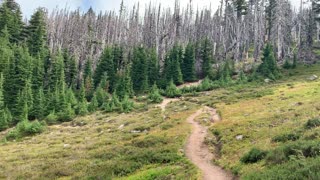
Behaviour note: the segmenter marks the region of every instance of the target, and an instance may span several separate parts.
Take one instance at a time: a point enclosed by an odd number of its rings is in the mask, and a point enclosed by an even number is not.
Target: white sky
[[[50,10],[49,11],[57,7],[61,8],[65,8],[66,6],[71,9],[75,9],[79,8],[85,12],[88,8],[88,7],[92,6],[94,10],[98,11],[103,10],[101,11],[110,10],[118,10],[120,6],[121,0],[15,0],[20,4],[24,17],[29,17],[33,13],[36,8],[40,6],[45,7]],[[212,7],[215,9],[218,7],[220,0],[192,0],[195,8],[200,7],[198,8],[206,6],[209,7],[211,2]],[[125,6],[132,7],[135,3],[139,2],[141,7],[147,4],[149,4],[150,0],[124,0]],[[174,6],[175,0],[151,0],[152,3],[157,3],[161,2],[163,7]],[[301,0],[289,0],[297,7],[299,6]],[[179,0],[182,6],[187,4],[191,0]]]

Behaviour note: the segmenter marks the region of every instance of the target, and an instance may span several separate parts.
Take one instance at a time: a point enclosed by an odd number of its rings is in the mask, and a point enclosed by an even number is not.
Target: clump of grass
[[[278,135],[272,138],[272,142],[281,142],[294,141],[298,140],[300,138],[300,134],[294,133],[287,133],[289,134],[284,134]]]
[[[266,151],[261,150],[257,148],[252,148],[249,152],[244,155],[240,160],[241,162],[246,164],[255,163],[263,159],[266,155],[267,154]]]
[[[31,122],[27,121],[23,121],[17,124],[16,128],[15,128],[8,133],[6,137],[7,140],[10,140],[19,139],[26,136],[29,136],[42,133],[45,129],[45,124],[46,123],[40,122],[36,120],[36,121]]]
[[[306,124],[305,125],[306,128],[309,129],[315,128],[320,126],[320,118],[316,118],[308,120]]]

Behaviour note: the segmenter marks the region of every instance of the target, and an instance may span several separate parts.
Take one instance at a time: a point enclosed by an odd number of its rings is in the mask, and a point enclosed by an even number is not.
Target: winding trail
[[[194,121],[195,118],[200,115],[205,111],[203,110],[210,110],[213,120],[214,121],[219,121],[220,117],[216,114],[214,109],[207,107],[203,108],[205,109],[201,109],[195,113],[190,116],[187,120],[192,126],[193,129],[185,148],[186,150],[186,156],[202,171],[203,179],[204,180],[233,180],[232,175],[228,173],[221,168],[212,164],[211,162],[214,157],[207,146],[204,142],[205,138],[207,135],[207,128],[202,126],[198,123]]]
[[[196,117],[200,115],[205,112],[210,114],[211,118],[211,122],[217,122],[222,120],[214,108],[206,107],[200,109],[196,112],[187,118],[187,122],[192,125],[192,132],[185,147],[186,156],[201,170],[202,174],[202,180],[232,180],[233,178],[232,174],[225,171],[220,167],[212,164],[211,162],[214,158],[214,156],[207,146],[204,142],[205,138],[207,135],[207,128],[194,121]],[[179,99],[164,99],[162,103],[156,107],[160,107],[164,113],[166,107],[169,103],[179,101]]]

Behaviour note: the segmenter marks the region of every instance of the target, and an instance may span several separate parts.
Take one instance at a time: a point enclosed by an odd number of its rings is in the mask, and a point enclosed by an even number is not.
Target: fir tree
[[[259,66],[258,71],[262,76],[269,78],[273,80],[279,78],[280,74],[274,55],[273,51],[273,47],[268,43],[265,48],[263,53],[262,64]]]
[[[46,100],[43,88],[42,86],[38,88],[37,91],[34,91],[34,101],[32,110],[30,114],[36,119],[43,119],[45,115],[45,110]]]
[[[121,112],[127,113],[131,111],[132,111],[133,107],[134,109],[134,104],[133,102],[129,100],[129,96],[127,95],[125,95],[123,101],[121,103]]]
[[[47,38],[45,19],[44,20],[45,13],[43,9],[40,8],[39,7],[31,17],[29,24],[26,28],[27,32],[27,44],[31,55],[34,56],[40,55],[42,59],[43,58],[47,56],[46,43],[46,36]]]
[[[195,60],[195,52],[194,45],[192,43],[188,43],[187,47],[186,48],[183,60],[183,70],[182,68],[183,77],[184,81],[188,82],[192,82],[196,80]]]
[[[166,96],[170,98],[179,97],[181,96],[181,92],[176,86],[173,82],[173,80],[171,80],[165,91]]]
[[[114,68],[113,57],[112,49],[110,48],[106,48],[103,53],[100,59],[100,61],[96,69],[94,76],[94,83],[96,88],[100,83],[106,72],[108,76],[109,86],[109,90],[112,91],[114,87],[116,81],[115,74],[116,73]]]
[[[14,58],[13,57],[13,51],[11,49],[9,39],[9,33],[6,26],[5,27],[2,31],[0,37],[0,73],[6,73],[9,69],[9,67],[10,59]]]
[[[153,103],[161,103],[163,100],[162,96],[160,95],[159,90],[156,84],[155,83],[152,87],[148,97],[149,101]]]
[[[2,72],[0,75],[0,131],[7,129],[9,124],[10,119],[9,119],[7,111],[5,107],[4,100],[3,90],[3,86],[4,78]]]
[[[29,80],[28,79],[25,85],[25,86],[19,94],[18,98],[18,102],[16,106],[17,108],[17,115],[18,115],[20,119],[19,121],[24,120],[28,120],[29,118],[28,116],[31,111],[32,111],[34,103],[33,101],[34,101],[32,92],[31,81]],[[26,108],[28,109],[25,109]]]
[[[155,49],[152,49],[149,55],[148,62],[148,77],[149,83],[148,83],[149,85],[157,83],[159,79],[159,63],[156,51]]]
[[[206,38],[201,44],[201,50],[200,54],[202,61],[202,76],[205,77],[209,77],[211,76],[212,66],[213,61],[212,56],[213,52],[212,51],[212,46],[208,38]]]
[[[147,69],[147,55],[145,49],[141,47],[137,48],[134,48],[133,54],[132,65],[131,73],[131,77],[133,84],[133,90],[137,93],[143,93],[147,91],[148,89],[148,79],[147,74],[148,76]]]
[[[88,111],[91,112],[92,112],[96,111],[99,107],[99,103],[98,102],[96,93],[94,93],[90,103],[88,107]]]
[[[82,83],[79,95],[78,113],[79,115],[83,115],[82,116],[87,114],[88,112],[88,105],[85,94],[85,88],[83,84]]]

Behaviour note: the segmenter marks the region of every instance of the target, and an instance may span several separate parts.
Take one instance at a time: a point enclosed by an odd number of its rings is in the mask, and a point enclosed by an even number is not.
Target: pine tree
[[[160,95],[159,90],[156,84],[155,83],[152,87],[148,97],[149,101],[153,103],[161,103],[163,100],[162,96]]]
[[[52,66],[50,74],[49,85],[50,89],[54,91],[57,88],[61,87],[65,82],[65,76],[64,71],[65,73],[64,66],[64,59],[60,51],[52,58]]]
[[[6,0],[1,4],[0,11],[0,28],[1,32],[6,26],[11,37],[9,37],[11,43],[18,43],[21,39],[21,33],[23,28],[23,24],[22,19],[20,7],[14,0]]]
[[[85,87],[86,93],[86,97],[88,101],[90,101],[93,95],[94,90],[94,86],[92,78],[92,63],[90,59],[86,62],[86,64],[85,65],[83,78],[84,80]]]
[[[187,47],[186,48],[183,60],[183,70],[182,68],[183,77],[184,81],[188,82],[192,82],[196,80],[195,60],[195,52],[194,45],[192,43],[188,43]]]
[[[98,102],[96,93],[94,93],[90,103],[88,107],[88,111],[91,112],[92,112],[96,111],[99,107],[99,103]]]
[[[147,55],[145,49],[141,47],[137,48],[134,48],[133,53],[132,66],[131,73],[131,77],[133,84],[133,90],[137,93],[145,93],[148,89],[148,79],[147,74],[148,76],[147,61]]]
[[[202,61],[202,77],[210,77],[212,72],[212,65],[213,61],[212,56],[213,54],[212,50],[212,46],[208,38],[206,38],[201,44],[201,50],[200,54]]]
[[[4,85],[5,93],[5,101],[8,107],[14,115],[18,114],[16,106],[19,93],[26,85],[27,81],[31,79],[32,71],[32,57],[31,57],[26,49],[19,46],[19,47],[15,46],[14,49],[14,55],[10,62],[8,70],[5,74],[5,80]]]
[[[40,55],[38,55],[33,61],[33,63],[32,68],[33,66],[32,75],[32,89],[36,91],[41,87],[43,86],[44,72],[44,63],[42,59],[41,60]]]
[[[78,113],[79,115],[83,115],[82,116],[87,114],[88,112],[88,105],[85,94],[85,88],[83,84],[82,83],[79,95]]]
[[[166,96],[170,98],[179,97],[181,96],[181,92],[176,86],[173,81],[174,80],[171,80],[167,87],[165,91]]]
[[[298,64],[297,60],[298,62],[297,57],[297,53],[294,53],[294,55],[292,67],[294,70],[297,66],[297,62]]]
[[[263,52],[262,64],[259,66],[258,71],[262,76],[269,78],[273,80],[279,78],[280,74],[274,55],[273,51],[273,47],[268,43],[265,48]]]
[[[63,53],[63,57],[65,66],[64,70],[65,74],[66,82],[68,87],[72,87],[71,86],[75,87],[76,83],[77,75],[77,66],[76,59],[73,55],[72,57],[67,50],[66,48]]]
[[[100,59],[100,61],[96,69],[94,76],[94,84],[96,88],[100,83],[105,73],[108,75],[109,87],[110,92],[112,92],[113,89],[116,81],[115,75],[116,77],[116,72],[114,68],[113,56],[112,49],[110,48],[106,48],[103,53]]]
[[[3,30],[1,31],[0,40],[0,73],[6,73],[9,69],[9,67],[10,59],[14,58],[13,57],[13,52],[10,47],[9,37],[9,33],[6,26],[5,26]]]
[[[4,78],[2,72],[0,75],[0,131],[4,130],[8,128],[9,122],[10,121],[8,117],[8,113],[6,111],[4,102],[3,87]]]
[[[74,93],[71,87],[67,89],[66,94],[66,102],[69,104],[71,104],[71,107],[74,109],[78,103],[78,102],[77,98],[76,98]]]
[[[148,60],[148,77],[149,83],[148,83],[149,85],[157,83],[159,79],[159,63],[156,51],[155,49],[152,49],[149,55]]]
[[[46,31],[45,14],[44,10],[40,8],[39,7],[31,17],[29,24],[26,28],[27,38],[27,44],[31,55],[34,56],[40,55],[41,59],[47,56],[46,43],[46,39],[47,35]]]
[[[36,119],[43,119],[45,116],[45,110],[46,100],[43,88],[42,86],[36,89],[39,91],[34,91],[34,101],[32,110],[30,114]]]
[[[26,120],[30,119],[28,118],[29,114],[32,110],[33,109],[34,101],[32,92],[31,81],[29,80],[28,79],[25,85],[25,86],[19,94],[18,98],[18,102],[16,106],[17,108],[17,114],[19,117],[19,121]]]
[[[113,58],[114,68],[115,72],[119,71],[122,67],[124,64],[124,58],[123,51],[123,47],[116,45],[114,46],[113,47]]]
[[[131,111],[132,111],[133,107],[134,109],[134,104],[133,102],[129,100],[129,96],[127,95],[125,95],[123,101],[121,103],[121,109],[120,107],[121,112],[127,113]]]
[[[165,78],[161,81],[165,82],[165,87],[171,79],[177,85],[179,85],[183,83],[183,76],[181,70],[181,66],[180,62],[182,62],[182,58],[181,54],[182,54],[180,49],[181,47],[177,45],[175,45],[166,56],[164,64],[164,69],[162,73],[162,77]],[[164,86],[163,84],[162,86]]]

